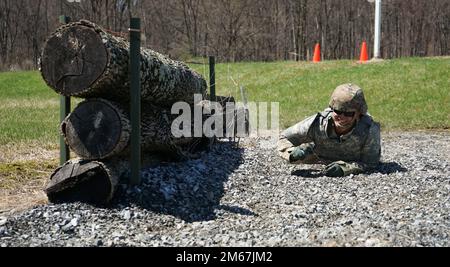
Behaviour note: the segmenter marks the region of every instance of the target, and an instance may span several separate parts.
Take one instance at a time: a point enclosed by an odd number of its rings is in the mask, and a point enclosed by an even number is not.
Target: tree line
[[[374,2],[365,0],[130,0],[80,0],[80,2],[63,0],[0,0],[0,67],[4,70],[17,68],[24,69],[33,69],[37,67],[42,46],[49,34],[60,25],[58,18],[61,14],[69,16],[72,21],[83,19],[93,21],[112,33],[126,38],[130,15],[141,17],[142,31],[142,45],[177,59],[214,55],[221,61],[263,61],[286,60],[311,60],[315,43],[320,43],[323,59],[354,59],[358,57],[361,41],[367,41],[371,54],[374,32]],[[450,0],[382,0],[382,23],[381,56],[387,58],[417,56],[441,56],[450,54]]]

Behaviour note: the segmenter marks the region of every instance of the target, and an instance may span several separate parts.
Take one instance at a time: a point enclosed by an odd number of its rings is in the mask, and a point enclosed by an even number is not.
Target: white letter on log
[[[171,128],[172,135],[176,138],[185,137],[191,137],[192,130],[191,127],[191,109],[188,103],[184,102],[177,102],[172,106],[171,110],[171,114],[180,114],[180,111],[182,111],[181,115],[176,118],[172,123]]]

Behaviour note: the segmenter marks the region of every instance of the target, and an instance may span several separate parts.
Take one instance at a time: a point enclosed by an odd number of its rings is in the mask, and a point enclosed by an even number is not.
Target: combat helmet
[[[367,106],[362,89],[358,86],[353,84],[342,84],[337,87],[332,94],[329,104],[329,107],[336,110],[351,112],[352,111],[358,111],[362,114],[367,114]]]

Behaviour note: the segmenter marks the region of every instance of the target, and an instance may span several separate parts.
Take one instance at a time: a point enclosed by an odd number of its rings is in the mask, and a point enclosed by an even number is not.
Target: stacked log
[[[41,74],[48,86],[61,95],[85,98],[64,120],[60,127],[66,142],[79,158],[67,162],[53,173],[45,189],[50,201],[83,201],[93,203],[106,203],[110,201],[121,176],[128,173],[129,165],[128,159],[131,128],[129,110],[130,95],[129,66],[129,44],[126,40],[113,36],[95,24],[85,20],[65,25],[56,30],[45,43],[40,63]],[[186,102],[192,107],[205,104],[204,100],[196,102],[193,94],[206,95],[206,80],[183,63],[172,60],[165,56],[149,49],[141,49],[140,59],[141,95],[142,103],[141,118],[141,146],[146,158],[162,155],[178,159],[185,159],[193,156],[196,149],[208,147],[214,139],[203,137],[188,137],[176,138],[172,135],[171,126],[175,118],[170,112],[170,107],[177,102]],[[203,121],[209,117],[202,114]]]
[[[126,168],[122,166],[127,162],[122,160],[98,161],[90,161],[75,159],[67,162],[61,167],[57,168],[51,176],[49,182],[44,190],[47,195],[50,202],[71,202],[78,201],[96,204],[107,204],[112,198],[119,182],[119,178]]]
[[[84,159],[104,159],[113,156],[128,154],[130,141],[131,129],[130,116],[128,112],[128,105],[103,99],[95,98],[81,102],[61,124],[61,131],[65,138],[66,142],[72,150],[79,156]],[[182,149],[187,145],[198,142],[200,138],[189,137],[184,137],[176,138],[172,135],[171,126],[176,117],[170,113],[170,110],[163,109],[147,104],[142,107],[141,116],[141,150],[145,152],[157,152],[172,155],[176,158],[185,158],[187,153],[195,151],[192,147],[189,149]],[[196,105],[203,105],[203,103],[199,103]]]
[[[46,83],[59,94],[84,98],[98,97],[123,102],[129,102],[130,97],[129,64],[129,43],[124,39],[111,35],[97,25],[85,20],[65,25],[56,30],[45,43],[40,63],[41,74]],[[170,107],[173,103],[181,101],[193,103],[193,94],[206,94],[206,81],[197,73],[181,62],[175,61],[159,53],[149,49],[141,49],[140,57],[141,99],[156,105]]]
[[[63,202],[73,202],[77,201],[100,205],[107,205],[113,197],[121,178],[126,178],[129,172],[130,165],[128,159],[121,157],[112,157],[112,158],[101,160],[90,160],[72,159],[68,161],[63,165],[55,170],[51,176],[49,182],[44,190],[47,195],[50,202],[58,203]],[[147,166],[152,166],[159,163],[160,159],[155,155],[146,155],[143,159],[143,163]]]

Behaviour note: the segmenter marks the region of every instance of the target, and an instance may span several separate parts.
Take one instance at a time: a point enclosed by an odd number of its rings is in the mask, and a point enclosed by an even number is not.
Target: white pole
[[[380,58],[380,49],[381,29],[381,0],[376,0],[375,5],[375,27],[374,46],[374,58]]]

